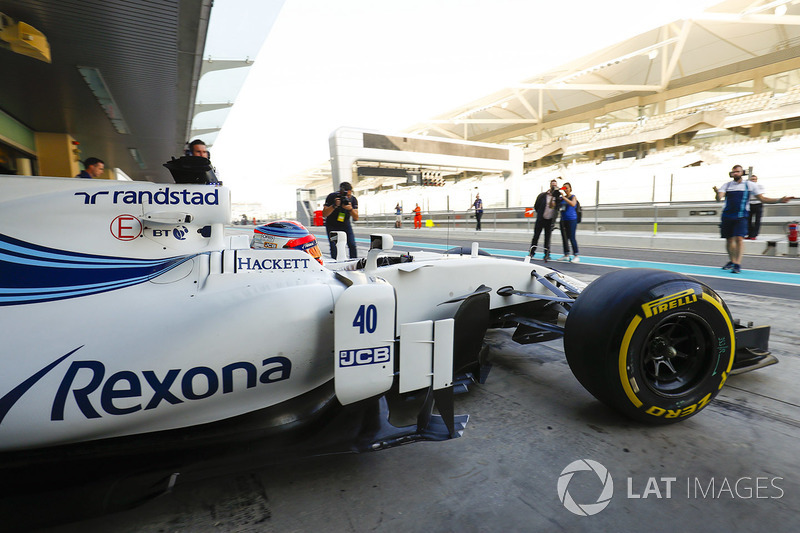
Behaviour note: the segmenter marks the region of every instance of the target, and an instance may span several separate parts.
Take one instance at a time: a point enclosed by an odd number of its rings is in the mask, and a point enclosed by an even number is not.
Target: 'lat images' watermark
[[[776,476],[744,476],[736,478],[720,477],[705,478],[694,476],[682,478],[662,476],[639,479],[630,476],[626,477],[626,499],[672,499],[676,498],[695,499],[781,499],[785,493],[781,485],[784,478]],[[614,483],[610,472],[599,462],[589,459],[579,459],[569,464],[562,470],[557,483],[557,492],[561,502],[568,511],[580,516],[591,516],[597,514],[606,508],[614,495]],[[596,476],[588,476],[591,480],[591,487],[583,486],[579,497],[574,497],[568,489],[575,475],[580,472],[593,472]],[[598,494],[595,500],[588,496],[589,492]]]

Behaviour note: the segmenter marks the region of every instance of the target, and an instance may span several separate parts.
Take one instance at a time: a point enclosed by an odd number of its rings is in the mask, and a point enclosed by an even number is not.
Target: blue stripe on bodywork
[[[53,249],[29,243],[0,234],[0,306],[16,305],[65,299],[96,294],[119,289],[148,281],[193,258],[197,254],[161,259],[136,259],[86,254]]]
[[[24,394],[37,382],[45,375],[56,366],[82,347],[81,346],[62,356],[30,377],[3,396],[0,400],[0,423],[13,406],[19,399]]]

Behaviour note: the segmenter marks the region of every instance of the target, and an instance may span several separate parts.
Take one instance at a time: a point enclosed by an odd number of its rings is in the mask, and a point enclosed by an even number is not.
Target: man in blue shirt
[[[721,237],[726,239],[726,249],[729,256],[729,262],[722,268],[735,274],[740,273],[743,250],[743,239],[748,233],[749,209],[750,196],[754,195],[764,203],[773,204],[787,202],[794,197],[784,196],[779,199],[766,197],[760,191],[754,190],[753,185],[743,180],[744,171],[742,165],[735,165],[729,174],[732,180],[724,184],[719,188],[713,187],[718,201],[724,198],[725,202],[721,217]]]

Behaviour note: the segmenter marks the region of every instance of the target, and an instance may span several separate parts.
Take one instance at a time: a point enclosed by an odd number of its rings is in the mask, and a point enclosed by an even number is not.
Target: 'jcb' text
[[[390,361],[391,355],[391,351],[389,346],[350,350],[343,350],[339,352],[339,366],[344,367],[386,363]]]

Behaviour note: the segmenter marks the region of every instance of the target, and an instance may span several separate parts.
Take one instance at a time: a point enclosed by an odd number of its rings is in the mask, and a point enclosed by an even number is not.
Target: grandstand
[[[798,164],[800,153],[800,3],[796,0],[761,2],[730,0],[721,3],[692,18],[672,22],[465,105],[407,129],[404,133],[519,146],[524,150],[524,173],[512,195],[507,177],[460,168],[429,168],[419,164],[419,172],[436,172],[444,181],[445,187],[428,187],[373,177],[360,179],[359,167],[377,163],[355,161],[351,180],[365,216],[391,213],[398,202],[408,209],[418,202],[425,211],[464,211],[479,191],[486,207],[500,209],[530,206],[552,177],[570,181],[583,206],[635,203],[710,201],[713,197],[712,186],[724,182],[731,166],[738,163],[760,175],[768,196],[800,195]],[[304,187],[316,188],[319,197],[331,187],[330,168],[323,165],[298,178]]]

